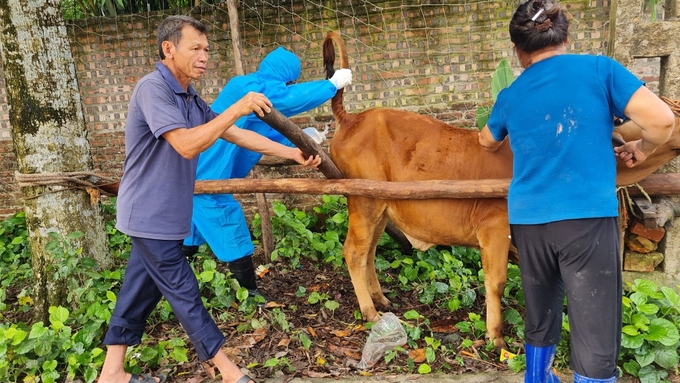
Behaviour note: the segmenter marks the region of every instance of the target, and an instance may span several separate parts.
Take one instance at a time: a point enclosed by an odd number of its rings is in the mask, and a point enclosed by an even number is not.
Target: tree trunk
[[[19,174],[33,175],[92,171],[93,165],[73,59],[58,0],[35,2],[27,0],[8,0],[0,2],[0,49],[6,83],[11,131]],[[103,218],[96,198],[92,198],[82,187],[75,187],[67,182],[54,184],[36,182],[22,188],[34,274],[34,296],[36,319],[47,321],[49,306],[66,305],[66,279],[54,280],[48,267],[56,261],[45,250],[45,245],[52,240],[48,233],[55,232],[63,238],[76,231],[84,232],[83,236],[73,241],[75,245],[83,248],[83,255],[95,259],[103,269],[112,264]]]

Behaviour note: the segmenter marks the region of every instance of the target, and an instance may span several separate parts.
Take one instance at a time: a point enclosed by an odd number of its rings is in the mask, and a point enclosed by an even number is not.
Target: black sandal
[[[255,380],[250,377],[251,376],[245,375],[243,376],[234,383],[249,383],[247,382],[251,381],[255,382]]]
[[[150,374],[141,374],[143,375],[132,374],[129,383],[165,383],[165,382],[167,378],[164,374],[159,374],[156,376],[159,380],[159,382],[156,382],[156,379]]]

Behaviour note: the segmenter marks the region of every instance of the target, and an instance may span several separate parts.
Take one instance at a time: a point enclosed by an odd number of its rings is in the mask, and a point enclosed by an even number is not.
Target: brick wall
[[[490,74],[501,59],[508,59],[518,75],[519,65],[512,52],[507,29],[516,2],[482,1],[459,1],[454,4],[405,5],[401,2],[346,0],[331,3],[319,1],[258,1],[241,2],[240,15],[244,65],[247,72],[255,71],[261,58],[277,46],[284,46],[299,55],[304,66],[300,82],[324,78],[320,45],[328,30],[340,30],[346,41],[354,82],[345,92],[345,106],[348,111],[360,111],[370,107],[392,107],[425,113],[454,125],[473,126],[476,105],[490,102]],[[155,30],[164,13],[153,13],[115,18],[97,18],[67,22],[96,170],[106,175],[120,176],[124,157],[123,130],[129,98],[136,82],[153,68],[157,53]],[[213,45],[207,76],[194,85],[207,101],[212,101],[226,82],[234,75],[232,49],[226,4],[183,10],[210,26],[209,38]],[[609,0],[567,0],[562,2],[571,20],[570,52],[604,54],[607,44],[609,17]],[[4,78],[0,71],[0,219],[21,209],[20,195],[13,177],[16,166],[11,143]],[[329,102],[323,106],[294,119],[301,127],[333,125]],[[278,169],[267,172],[268,176],[315,176],[294,167],[282,175]],[[312,196],[278,196],[286,202],[303,204],[313,200]],[[253,211],[252,197],[241,196],[247,211]]]

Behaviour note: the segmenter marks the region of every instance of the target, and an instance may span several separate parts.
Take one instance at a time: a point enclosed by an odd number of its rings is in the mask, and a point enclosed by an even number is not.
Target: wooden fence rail
[[[196,181],[195,194],[214,194],[225,193],[232,194],[255,193],[331,194],[354,195],[366,196],[383,199],[424,199],[447,198],[501,198],[506,197],[510,179],[458,180],[438,180],[399,182],[382,181],[363,179],[328,179],[286,178],[284,179],[241,179]],[[635,186],[627,186],[630,195],[641,195],[643,189],[646,194],[655,196],[668,195],[680,195],[680,173],[669,173],[665,174],[651,174],[639,183],[639,187]]]

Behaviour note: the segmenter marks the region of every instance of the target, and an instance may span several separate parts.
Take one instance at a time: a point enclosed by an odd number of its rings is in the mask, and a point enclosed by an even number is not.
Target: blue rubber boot
[[[524,383],[560,383],[559,379],[552,371],[552,366],[556,349],[556,345],[544,347],[536,347],[526,344],[526,372],[524,378]]]
[[[582,376],[575,372],[574,375],[574,383],[614,383],[617,381],[617,377],[615,376],[608,378],[604,379],[600,379],[590,378]]]

